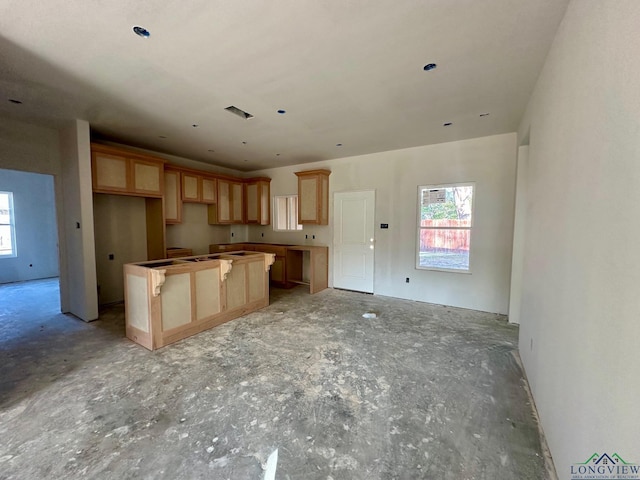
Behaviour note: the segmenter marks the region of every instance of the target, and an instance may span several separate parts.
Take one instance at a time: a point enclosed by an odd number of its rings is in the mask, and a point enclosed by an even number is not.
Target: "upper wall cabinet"
[[[270,178],[251,178],[245,180],[245,207],[246,211],[245,218],[247,224],[255,224],[266,225],[270,224]]]
[[[329,195],[329,180],[330,170],[316,170],[304,171],[295,173],[298,177],[298,220],[299,224],[307,224],[328,225]]]
[[[142,196],[147,197],[162,197],[164,193],[164,161],[156,158],[138,154],[111,147],[95,144],[91,144],[93,192]]]
[[[181,223],[182,212],[181,179],[181,172],[178,170],[166,168],[164,173],[165,187],[165,223],[170,224],[174,224]]]
[[[217,181],[217,205],[210,205],[208,213],[208,223],[213,224],[240,224],[244,223],[244,210],[243,185],[242,181],[237,181],[219,178]]]
[[[216,180],[215,178],[190,172],[184,171],[182,173],[182,201],[185,202],[197,203],[214,204],[217,202],[216,187]]]

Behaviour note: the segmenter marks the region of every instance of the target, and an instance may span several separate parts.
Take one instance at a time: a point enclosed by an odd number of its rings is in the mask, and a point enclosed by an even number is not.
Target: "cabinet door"
[[[312,170],[314,171],[296,172],[298,179],[298,222],[301,224],[313,224],[328,225],[329,184],[328,179],[331,171],[325,170]]]
[[[301,178],[299,180],[299,194],[298,199],[299,203],[299,207],[298,211],[300,224],[309,223],[316,223],[319,217],[318,212],[318,183],[315,177]]]
[[[246,217],[247,223],[258,223],[260,205],[258,199],[258,183],[249,183],[245,185],[246,203]]]
[[[135,159],[132,160],[133,170],[133,193],[140,194],[146,196],[162,196],[164,187],[164,171],[163,164],[155,162]]]
[[[118,193],[126,192],[130,189],[131,183],[130,161],[125,157],[97,152],[92,153],[93,160],[92,163],[92,170],[93,190],[107,193],[111,192]]]
[[[182,203],[181,196],[181,181],[180,172],[176,171],[168,170],[164,172],[165,188],[165,223],[175,224],[177,223],[181,223]]]
[[[188,173],[182,172],[182,202],[191,202],[200,203],[202,196],[202,180],[200,176]]]
[[[216,178],[209,178],[203,177],[201,183],[202,181],[202,202],[206,204],[215,204],[217,201],[216,182]]]
[[[218,180],[218,186],[217,219],[217,223],[227,224],[231,222],[231,186],[229,182],[225,180]]]
[[[251,224],[269,225],[270,221],[270,179],[250,179],[245,185],[245,209],[246,213],[245,218],[246,223]]]
[[[244,222],[243,216],[244,212],[243,203],[243,183],[231,182],[231,195],[232,209],[231,213],[232,217],[232,223],[238,223],[240,224]]]

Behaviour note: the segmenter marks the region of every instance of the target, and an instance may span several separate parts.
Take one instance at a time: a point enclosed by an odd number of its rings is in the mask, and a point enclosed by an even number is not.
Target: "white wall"
[[[58,262],[57,233],[53,176],[31,173],[0,169],[0,191],[9,191],[13,193],[17,257],[0,258],[0,283],[23,281],[58,276]]]
[[[522,289],[522,284],[524,264],[524,251],[526,240],[526,227],[527,191],[528,157],[529,145],[521,145],[518,150],[516,184],[516,191],[513,236],[513,248],[510,293],[509,310],[509,322],[519,324],[520,320]]]
[[[60,158],[58,130],[0,117],[0,168],[37,173],[57,175],[60,173]]]
[[[59,255],[58,259],[60,276],[61,309],[64,313],[69,311],[69,293],[67,269],[65,258],[66,244],[64,227],[64,219],[63,184],[61,173],[60,144],[59,134],[57,130],[12,119],[0,117],[0,168],[29,172],[54,175],[55,199],[58,229]]]
[[[297,178],[293,172],[325,167],[332,171],[330,178],[330,224],[333,210],[333,192],[361,190],[376,190],[376,246],[374,292],[377,294],[506,314],[508,309],[516,161],[516,134],[507,134],[475,139],[373,154],[302,165],[265,170],[251,173],[271,177],[271,196],[297,193]],[[456,182],[476,182],[475,214],[471,250],[472,275],[421,270],[415,269],[417,229],[417,186],[424,185]],[[331,225],[306,227],[302,232],[276,233],[271,226],[250,226],[248,238],[251,241],[322,244],[332,246],[333,230]],[[389,223],[389,230],[379,228],[380,223]],[[330,284],[332,284],[332,264],[330,260]],[[410,277],[410,284],[405,283],[405,277]]]
[[[61,229],[64,233],[65,245],[64,263],[66,267],[66,275],[61,275],[61,287],[66,286],[67,295],[63,297],[63,306],[68,305],[67,311],[86,321],[90,321],[98,318],[97,286],[92,195],[90,140],[88,122],[76,119],[60,131],[61,175],[63,187],[64,216]]]
[[[168,224],[166,227],[166,241],[167,247],[174,247],[191,248],[194,255],[204,254],[209,253],[209,245],[215,243],[226,243],[230,241],[230,226],[226,225],[209,225],[208,220],[207,205],[191,203],[184,203],[182,211],[182,224]],[[237,240],[234,236],[233,241]]]
[[[628,462],[640,463],[640,410],[637,403],[640,396],[638,341],[640,337],[640,248],[640,225],[636,209],[640,202],[640,48],[640,3],[636,0],[576,0],[570,4],[532,96],[520,135],[530,130],[526,232],[520,332],[520,352],[560,479],[569,477],[570,464],[587,460],[593,453],[617,453]]]

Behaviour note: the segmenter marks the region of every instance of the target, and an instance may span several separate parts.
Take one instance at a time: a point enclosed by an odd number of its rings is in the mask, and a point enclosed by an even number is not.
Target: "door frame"
[[[375,215],[375,211],[377,195],[377,190],[374,188],[360,188],[362,189],[333,191],[331,210],[333,217],[333,221],[332,244],[333,252],[331,256],[332,264],[332,288],[341,288],[335,286],[335,268],[336,264],[335,259],[335,254],[336,224],[337,226],[335,213],[336,203],[335,199],[337,194],[368,192],[373,192],[373,222],[372,227],[373,235],[372,233],[374,247],[373,251],[372,280],[372,291],[370,292],[359,291],[357,292],[375,294],[375,286],[376,282],[375,277],[375,263],[377,246],[376,231],[375,227],[376,223]]]

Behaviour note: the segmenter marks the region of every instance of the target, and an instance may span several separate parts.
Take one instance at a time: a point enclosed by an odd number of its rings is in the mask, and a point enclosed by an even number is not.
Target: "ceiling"
[[[3,0],[0,4],[0,116],[58,127],[70,118],[89,120],[93,136],[244,171],[351,156],[515,131],[569,0],[162,0]],[[224,110],[233,105],[255,116],[247,121]],[[138,37],[132,27],[141,25],[150,32],[149,38]],[[422,69],[428,63],[438,64],[432,71]]]

